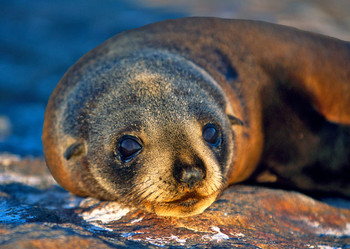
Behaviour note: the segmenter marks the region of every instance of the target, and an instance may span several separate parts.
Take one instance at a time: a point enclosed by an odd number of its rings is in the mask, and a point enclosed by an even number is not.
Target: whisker
[[[151,187],[155,184],[153,183],[142,187],[141,189],[135,188],[131,191],[129,191],[125,197],[129,199],[129,200],[131,199],[133,203],[139,203],[138,199]],[[146,181],[144,183],[148,182],[150,181]]]
[[[139,204],[140,204],[151,195],[155,193],[157,191],[153,191],[148,194],[143,198],[139,200]]]

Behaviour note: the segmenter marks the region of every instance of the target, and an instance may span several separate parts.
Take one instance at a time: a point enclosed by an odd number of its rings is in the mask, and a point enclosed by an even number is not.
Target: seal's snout
[[[187,185],[191,190],[197,182],[199,182],[204,178],[204,174],[203,173],[200,169],[191,167],[189,168],[183,168],[181,171],[181,172],[178,177],[175,177],[179,182],[187,184]]]
[[[195,163],[195,165],[189,165],[185,163],[177,161],[174,168],[173,175],[177,182],[186,184],[191,190],[196,184],[200,182],[204,179],[206,174],[203,162],[200,160]]]

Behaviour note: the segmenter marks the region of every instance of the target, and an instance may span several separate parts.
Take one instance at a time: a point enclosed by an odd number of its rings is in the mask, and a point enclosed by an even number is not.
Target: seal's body
[[[210,18],[185,18],[157,23],[117,35],[86,54],[64,75],[51,96],[46,110],[43,134],[44,152],[48,167],[59,184],[74,194],[118,201],[166,216],[186,216],[200,213],[211,204],[228,185],[241,182],[251,177],[260,181],[274,181],[299,189],[337,192],[350,195],[349,171],[350,141],[350,43],[328,37],[268,23]]]

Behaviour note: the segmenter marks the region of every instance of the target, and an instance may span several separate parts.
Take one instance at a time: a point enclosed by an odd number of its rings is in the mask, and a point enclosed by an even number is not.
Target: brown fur
[[[345,176],[349,174],[350,141],[350,44],[344,41],[287,27],[262,22],[231,20],[212,18],[182,18],[153,24],[117,35],[83,56],[63,77],[50,98],[45,115],[43,135],[44,152],[48,166],[58,183],[75,194],[119,201],[133,205],[142,205],[145,209],[161,215],[184,216],[200,213],[214,201],[226,186],[254,177],[261,181],[274,181],[302,190],[334,192],[350,195],[349,183]],[[126,163],[118,161],[115,144],[123,133],[141,138],[143,149],[136,158]],[[195,184],[193,189],[175,180],[173,170],[179,166],[197,168],[204,172],[204,178]],[[219,148],[212,148],[203,141],[201,134],[204,124],[217,122],[222,140]],[[233,120],[230,115],[243,121],[243,127]]]

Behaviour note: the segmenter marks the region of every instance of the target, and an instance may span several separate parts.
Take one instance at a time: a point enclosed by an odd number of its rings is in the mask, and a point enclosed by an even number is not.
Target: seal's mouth
[[[176,205],[181,206],[188,207],[192,206],[196,204],[202,200],[206,198],[206,196],[203,196],[195,192],[191,192],[186,194],[182,197],[178,199],[172,200],[174,201],[164,202],[171,205]]]
[[[190,216],[202,213],[205,209],[209,207],[216,199],[219,193],[219,192],[213,194],[208,196],[204,196],[199,194],[195,192],[190,192],[179,198],[170,201],[160,202],[155,202],[143,201],[144,208],[149,211],[161,216],[170,216],[183,217]]]

